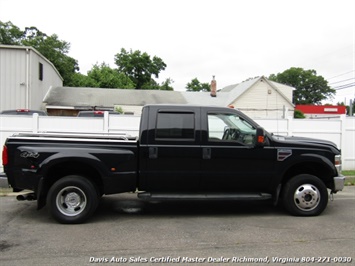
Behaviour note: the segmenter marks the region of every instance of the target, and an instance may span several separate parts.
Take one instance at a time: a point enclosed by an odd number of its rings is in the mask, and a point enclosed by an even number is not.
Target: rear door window
[[[194,113],[190,113],[188,112],[184,113],[166,112],[159,112],[157,115],[157,120],[155,136],[156,139],[165,140],[163,139],[189,140],[195,140],[195,126],[194,122],[195,120]]]

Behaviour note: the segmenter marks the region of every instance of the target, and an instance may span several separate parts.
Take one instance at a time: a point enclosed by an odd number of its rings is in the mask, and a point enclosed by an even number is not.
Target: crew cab
[[[62,134],[37,133],[33,134],[18,134],[10,137],[6,140],[3,151],[4,170],[14,191],[31,190],[31,193],[21,197],[37,200],[38,210],[47,204],[51,215],[61,223],[83,223],[96,211],[101,196],[118,193],[135,192],[140,199],[148,200],[269,200],[275,204],[281,199],[286,210],[293,215],[304,216],[312,216],[321,214],[328,204],[328,191],[335,193],[343,189],[345,177],[341,175],[341,154],[336,145],[328,141],[304,138],[276,136],[267,132],[254,121],[239,111],[231,108],[179,105],[146,105],[142,111],[139,136],[133,137],[124,135]]]

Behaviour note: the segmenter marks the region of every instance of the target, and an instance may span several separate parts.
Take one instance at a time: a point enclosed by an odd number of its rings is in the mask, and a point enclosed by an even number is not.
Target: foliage
[[[174,90],[172,86],[170,85],[174,82],[171,78],[167,78],[164,82],[163,81],[159,89],[161,90],[165,90],[172,91]]]
[[[159,85],[154,79],[150,79],[150,80],[144,83],[140,88],[140,89],[145,90],[159,90]]]
[[[122,107],[120,106],[114,106],[114,111],[120,114],[123,114],[124,112]]]
[[[187,83],[186,87],[187,91],[202,91],[207,92],[205,91],[210,91],[210,84],[208,83],[202,83],[196,78],[195,78],[190,81],[192,82]]]
[[[118,67],[118,71],[126,75],[133,81],[135,85],[135,89],[144,89],[155,87],[154,81],[151,76],[154,75],[156,79],[159,77],[159,73],[163,70],[165,70],[166,65],[160,57],[154,56],[152,59],[146,52],[142,53],[138,50],[134,51],[130,50],[129,52],[122,48],[120,52],[115,55],[115,63]]]
[[[59,40],[57,35],[55,34],[48,36],[40,31],[36,27],[25,28],[25,37],[21,43],[26,46],[31,46],[38,50],[42,55],[52,62],[63,78],[64,80],[63,82],[65,86],[73,86],[73,74],[79,71],[78,61],[67,55],[70,49],[70,43],[62,40]]]
[[[299,110],[295,109],[294,112],[294,118],[300,118],[301,119],[306,118],[303,112]]]
[[[355,109],[355,97],[352,101],[352,110],[351,110],[350,106],[351,107],[350,105],[345,105],[345,103],[343,102],[338,102],[337,105],[340,106],[346,106],[346,111],[347,115],[352,116],[354,115]],[[352,115],[350,112],[352,111]]]
[[[64,80],[63,82],[65,86],[72,86],[73,84],[74,74],[79,70],[78,61],[67,55],[70,48],[70,43],[58,39],[58,36],[54,34],[49,36],[35,27],[26,27],[24,31],[21,30],[10,22],[4,23],[0,22],[0,44],[30,46],[36,49],[54,65]]]
[[[122,48],[120,53],[115,55],[115,62],[119,69],[114,69],[103,63],[100,65],[97,64],[92,67],[87,76],[79,73],[79,68],[77,60],[67,55],[70,49],[70,43],[59,39],[56,34],[49,36],[35,27],[26,27],[23,32],[16,26],[9,22],[4,23],[0,21],[0,44],[30,46],[36,49],[54,65],[64,80],[63,86],[82,87],[117,88],[127,89],[131,88],[142,89],[174,90],[170,85],[174,82],[169,77],[160,86],[152,77],[158,78],[161,71],[165,69],[166,65],[161,58],[155,56],[151,58],[147,53],[142,53],[139,51],[132,51],[128,52]]]
[[[71,80],[73,85],[71,86],[78,87],[90,87],[94,88],[97,87],[97,82],[91,78],[90,78],[87,76],[80,73],[74,73]]]
[[[117,70],[110,68],[107,64],[103,63],[101,65],[95,64],[89,72],[88,70],[88,79],[91,80],[95,81],[95,86],[93,87],[104,88],[113,88],[130,89],[134,88],[134,84],[135,85],[129,77],[122,73],[119,73]]]
[[[335,90],[329,87],[327,81],[321,76],[317,76],[316,70],[306,70],[299,68],[292,67],[284,72],[270,75],[269,79],[274,81],[294,87],[295,89],[293,97],[294,104],[321,104],[321,101],[329,98],[333,98],[334,93],[335,95]]]
[[[166,80],[159,85],[154,79],[152,79],[148,82],[144,83],[142,87],[140,88],[143,90],[168,90],[172,91],[174,90],[173,87],[169,86],[173,83],[172,79],[168,78]]]
[[[350,114],[350,106],[347,106],[347,112],[348,114],[353,116],[355,113],[355,97],[352,101],[352,114]]]
[[[11,45],[20,45],[21,40],[23,36],[23,31],[20,30],[17,26],[13,25],[10,21],[5,23],[4,23],[0,21],[0,44]]]

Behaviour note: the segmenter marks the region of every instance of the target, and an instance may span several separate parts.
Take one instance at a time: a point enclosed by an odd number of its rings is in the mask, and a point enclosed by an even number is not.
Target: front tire
[[[318,177],[311,175],[306,174],[302,174],[294,177],[287,182],[283,190],[283,203],[286,210],[293,215],[298,216],[316,216],[322,213],[326,207],[328,203],[328,193],[327,189],[325,185]]]
[[[76,224],[81,223],[88,219],[95,211],[99,202],[97,189],[95,188],[94,184],[84,177],[75,175],[71,175],[62,178],[53,184],[48,193],[47,198],[50,213],[54,219],[61,223],[68,224]]]

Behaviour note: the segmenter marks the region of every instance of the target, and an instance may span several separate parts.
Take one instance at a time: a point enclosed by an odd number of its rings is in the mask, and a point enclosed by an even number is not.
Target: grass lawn
[[[350,186],[351,186],[355,185],[355,170],[350,170],[346,171],[342,171],[342,173],[345,177],[346,175],[345,185]]]
[[[342,171],[342,174],[346,176],[355,176],[355,170],[345,170],[347,171]]]

